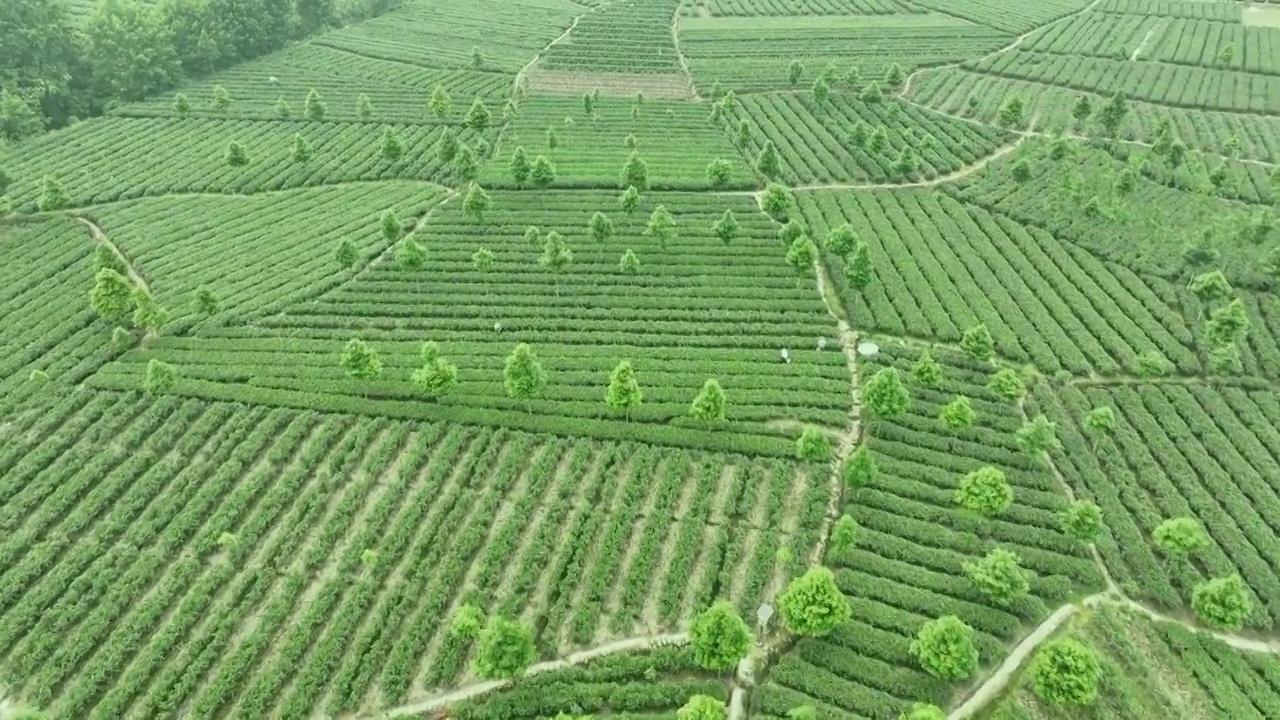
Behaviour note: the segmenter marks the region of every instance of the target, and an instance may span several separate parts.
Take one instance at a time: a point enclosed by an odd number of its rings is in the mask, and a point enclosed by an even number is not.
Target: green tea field
[[[579,720],[1273,720],[1280,711],[1280,3],[1182,0],[16,0],[1,19],[0,97],[0,718],[63,720]]]

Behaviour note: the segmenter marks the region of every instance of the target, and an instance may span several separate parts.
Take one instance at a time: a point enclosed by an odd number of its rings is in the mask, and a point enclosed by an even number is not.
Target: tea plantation
[[[1280,112],[1280,5],[1198,0],[272,0],[17,0],[0,42],[26,49],[0,61],[0,696],[0,718],[372,720],[378,718],[705,720],[1027,720],[1280,717]]]

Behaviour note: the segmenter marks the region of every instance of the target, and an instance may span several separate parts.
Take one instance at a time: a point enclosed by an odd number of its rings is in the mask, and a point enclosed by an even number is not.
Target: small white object
[[[502,328],[502,326],[500,322],[495,322],[493,326],[494,331],[497,332],[501,332]]]
[[[273,84],[278,83],[278,78],[275,76],[269,76],[268,81],[268,82]]]
[[[761,627],[766,627],[769,621],[772,617],[774,613],[774,609],[769,603],[765,603],[760,605],[756,612],[758,622]]]
[[[780,354],[783,361],[788,364],[791,362],[790,354],[788,349],[783,348]]]
[[[819,351],[825,350],[827,344],[827,340],[824,336],[818,338],[817,346]]]
[[[868,341],[860,343],[857,347],[858,354],[868,357],[876,355],[879,351],[879,347],[876,343]]]

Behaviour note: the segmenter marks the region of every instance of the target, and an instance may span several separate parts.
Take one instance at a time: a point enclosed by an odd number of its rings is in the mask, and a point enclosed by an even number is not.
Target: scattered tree
[[[1015,94],[1008,98],[1001,108],[998,119],[1001,125],[1008,128],[1018,127],[1022,124],[1024,111],[1024,103],[1019,95]]]
[[[1061,524],[1064,532],[1068,535],[1082,542],[1093,543],[1100,537],[1102,529],[1102,514],[1098,505],[1088,500],[1077,500],[1069,505],[1060,515]]]
[[[848,256],[852,252],[859,241],[858,236],[849,223],[843,223],[830,231],[824,241],[824,247],[830,253],[842,258]]]
[[[830,551],[836,554],[844,554],[855,547],[859,528],[855,520],[849,514],[844,514],[833,524],[829,544]]]
[[[780,162],[777,150],[772,140],[766,140],[760,152],[757,156],[755,166],[757,171],[767,178],[775,178],[780,172]]]
[[[619,265],[619,271],[625,275],[634,276],[639,273],[640,262],[637,256],[631,249],[627,249],[620,258]]]
[[[517,187],[523,187],[530,177],[531,167],[525,151],[523,147],[517,147],[514,151],[510,163],[510,171]]]
[[[788,720],[819,720],[816,709],[811,705],[805,704],[794,707],[787,711],[787,716]]]
[[[528,345],[520,343],[507,358],[504,370],[504,386],[509,396],[513,399],[524,402],[527,406],[529,402],[540,397],[548,384],[548,376],[540,361]]]
[[[1217,345],[1227,345],[1236,343],[1244,339],[1251,324],[1244,304],[1242,299],[1237,297],[1225,305],[1211,311],[1210,318],[1205,324],[1205,336]]]
[[[707,380],[700,391],[691,404],[690,414],[694,419],[707,423],[724,422],[726,415],[726,397],[723,389],[717,380],[713,378]]]
[[[346,346],[340,360],[340,365],[350,377],[363,380],[371,380],[376,378],[381,374],[383,366],[381,359],[377,352],[371,348],[360,339],[351,339]]]
[[[124,275],[111,268],[102,268],[97,271],[94,284],[90,292],[91,305],[96,313],[105,320],[114,322],[122,319],[134,309],[134,300],[132,287]]]
[[[1078,125],[1081,125],[1086,122],[1092,113],[1092,105],[1087,95],[1082,94],[1073,107],[1072,115]]]
[[[638,190],[648,189],[648,168],[646,163],[637,151],[633,151],[628,157],[620,176],[620,187],[629,189],[634,187]]]
[[[473,69],[483,69],[486,64],[486,57],[482,50],[478,46],[474,46],[471,55],[471,64]]]
[[[487,272],[493,269],[495,261],[495,257],[494,253],[485,247],[481,247],[474,252],[472,256],[473,266],[478,272]]]
[[[1234,290],[1220,269],[1195,275],[1188,284],[1188,290],[1199,299],[1201,303],[1207,304],[1219,301],[1231,296]]]
[[[724,213],[712,226],[713,233],[727,246],[738,234],[740,227],[731,209],[726,209]]]
[[[891,367],[877,371],[862,386],[861,397],[863,405],[874,417],[887,419],[901,414],[906,411],[910,403],[910,395],[896,368]]]
[[[327,108],[320,95],[315,89],[310,89],[304,105],[304,111],[307,118],[314,121],[320,121],[324,119]]]
[[[918,660],[925,671],[934,676],[949,681],[962,680],[971,676],[978,666],[978,651],[974,643],[974,634],[972,629],[955,615],[947,615],[926,623],[909,645],[909,651]]]
[[[788,81],[791,86],[796,86],[800,81],[804,72],[804,64],[798,59],[793,59],[788,66]]]
[[[778,223],[785,223],[789,220],[792,209],[792,201],[789,193],[785,187],[777,183],[772,182],[767,185],[761,200],[761,207],[766,214]]]
[[[1010,402],[1020,401],[1025,394],[1025,385],[1020,375],[1014,369],[1006,368],[995,372],[988,384],[988,388]]]
[[[1028,593],[1030,588],[1030,574],[1021,567],[1018,555],[1006,549],[997,548],[992,550],[982,559],[974,562],[964,562],[962,566],[966,575],[979,591],[998,605],[1007,605]]]
[[[750,142],[752,138],[751,128],[748,120],[744,118],[739,121],[735,139],[737,145],[741,147],[746,147]]]
[[[573,254],[561,234],[555,231],[549,231],[543,243],[542,253],[539,259],[539,264],[553,272],[555,280],[555,293],[559,295],[559,276],[561,271],[573,262]]]
[[[613,224],[607,215],[601,212],[595,212],[589,222],[588,228],[593,241],[603,250],[604,245],[612,238],[614,231]]]
[[[803,575],[792,580],[778,599],[779,610],[785,627],[794,634],[811,637],[821,637],[826,635],[850,617],[852,611],[846,599],[837,585],[832,571],[826,567],[816,566],[808,569]]]
[[[149,395],[158,395],[170,392],[176,384],[177,378],[177,372],[173,366],[152,357],[148,362],[144,382],[144,391]]]
[[[916,381],[927,387],[939,387],[943,378],[942,366],[934,359],[929,351],[925,349],[912,365],[911,372]]]
[[[228,145],[225,152],[225,160],[228,165],[232,167],[243,167],[249,164],[249,159],[246,151],[242,145],[236,141],[231,141]]]
[[[1249,593],[1238,573],[1225,577],[1215,578],[1196,585],[1192,594],[1192,608],[1199,620],[1209,627],[1226,631],[1236,631],[1242,628],[1246,620],[1253,611],[1253,603]]]
[[[515,678],[522,674],[538,658],[532,629],[524,624],[503,618],[494,618],[480,636],[474,667],[476,675],[481,678]]]
[[[437,84],[434,89],[429,101],[429,108],[431,113],[438,119],[442,119],[447,116],[451,108],[451,100],[447,92],[442,85]]]
[[[644,231],[644,235],[658,239],[663,250],[666,250],[668,242],[675,238],[676,232],[676,224],[674,218],[664,205],[658,205],[653,212]]]
[[[713,697],[705,695],[694,695],[676,711],[676,720],[727,720],[727,711],[723,702]]]
[[[55,175],[49,174],[42,177],[42,184],[41,193],[37,201],[37,209],[42,212],[56,211],[68,207],[71,203],[69,196],[60,180]]]
[[[391,161],[398,160],[404,153],[405,148],[398,131],[393,126],[387,126],[384,129],[381,141],[381,153],[384,159]]]
[[[426,266],[426,252],[423,246],[410,236],[401,241],[397,250],[396,259],[399,266],[406,270],[419,270]]]
[[[1098,118],[1100,124],[1109,136],[1116,137],[1120,126],[1128,112],[1128,106],[1124,94],[1117,90],[1100,111]]]
[[[1099,406],[1088,411],[1082,420],[1083,429],[1096,440],[1112,432],[1115,422],[1115,412],[1110,406]]]
[[[991,360],[994,356],[995,349],[993,337],[985,324],[980,324],[969,328],[964,332],[960,344],[965,353],[975,360]]]
[[[946,715],[942,709],[935,705],[930,704],[916,703],[909,712],[901,714],[899,720],[946,720]]]
[[[475,178],[479,171],[479,164],[474,151],[469,147],[465,145],[460,145],[452,163],[452,167],[458,176],[465,180],[471,180]]]
[[[293,115],[293,110],[291,105],[285,97],[282,94],[277,100],[275,107],[277,117],[283,120],[291,119]]]
[[[870,248],[868,243],[860,240],[854,247],[853,251],[846,264],[846,279],[850,288],[859,291],[865,289],[871,282],[874,270],[870,256]]]
[[[1056,423],[1049,421],[1045,415],[1039,414],[1029,422],[1025,423],[1016,433],[1016,440],[1021,450],[1030,457],[1036,458],[1045,453],[1061,449],[1061,444],[1056,435]]]
[[[214,294],[205,285],[200,285],[197,289],[195,299],[195,304],[198,312],[206,317],[210,317],[216,315],[220,310],[220,305]]]
[[[141,288],[135,288],[133,292],[133,301],[134,307],[133,320],[134,326],[148,334],[155,335],[168,322],[169,314],[151,295]]]
[[[231,106],[231,98],[226,88],[221,85],[216,85],[212,92],[211,106],[215,111],[224,112]]]
[[[548,128],[545,134],[545,140],[549,150],[553,151],[558,147],[559,143],[558,135],[553,127],[548,127]]]
[[[1026,157],[1017,159],[1012,167],[1012,174],[1014,181],[1020,184],[1024,184],[1030,180],[1032,176],[1030,165]]]
[[[1175,559],[1182,560],[1209,547],[1209,538],[1200,524],[1194,518],[1183,516],[1168,519],[1160,523],[1152,532],[1152,539],[1161,550]]]
[[[958,396],[953,401],[942,407],[939,416],[940,421],[950,430],[955,431],[971,427],[976,420],[976,414],[968,398],[964,396]]]
[[[1089,705],[1096,698],[1102,673],[1102,668],[1092,649],[1074,639],[1064,638],[1048,642],[1038,651],[1030,669],[1034,692],[1039,699],[1051,705]]]
[[[554,183],[556,179],[556,171],[552,163],[544,156],[540,155],[535,158],[530,176],[531,183],[536,189],[544,190]]]
[[[620,197],[619,202],[621,209],[629,216],[633,214],[638,208],[640,203],[640,193],[635,185],[630,185]]]
[[[419,391],[431,398],[440,398],[449,393],[456,386],[458,375],[458,370],[456,365],[440,356],[439,349],[435,342],[429,341],[422,345],[420,356],[422,364],[411,374],[411,381]]]
[[[488,193],[476,182],[472,182],[469,187],[463,203],[464,214],[469,218],[478,223],[482,221],[485,213],[491,207],[491,199]]]
[[[1013,494],[1005,475],[1001,470],[991,466],[987,466],[964,475],[954,495],[955,502],[965,509],[987,518],[993,518],[1008,509],[1012,503]]]
[[[360,120],[369,120],[373,114],[373,109],[371,101],[367,94],[361,92],[357,99],[357,115]]]
[[[874,481],[877,474],[876,464],[871,450],[865,446],[859,446],[841,465],[841,478],[845,486],[854,492],[869,485]]]
[[[813,273],[813,268],[817,253],[814,243],[805,235],[801,235],[792,242],[786,254],[786,260],[801,278]]]
[[[1166,375],[1169,371],[1170,365],[1168,361],[1158,350],[1153,349],[1138,356],[1136,371],[1140,377],[1160,377]]]
[[[295,133],[293,140],[293,145],[291,155],[292,161],[297,164],[304,164],[310,160],[314,154],[313,148],[307,139],[300,133]]]
[[[485,620],[483,611],[475,605],[467,603],[459,607],[451,619],[449,631],[451,636],[466,640],[473,640],[479,637],[484,628]]]
[[[830,86],[825,78],[821,75],[815,79],[811,89],[814,100],[820,104],[825,103],[830,95]]]
[[[465,126],[474,130],[483,130],[489,127],[492,117],[491,113],[483,101],[478,97],[473,103],[468,112],[464,120]]]
[[[454,131],[451,127],[446,127],[442,131],[440,136],[435,145],[438,159],[443,163],[451,163],[456,157],[459,151],[460,147],[457,137]]]
[[[830,437],[815,426],[806,426],[796,443],[796,457],[810,463],[816,464],[829,461],[832,455],[833,447]]]
[[[892,63],[886,72],[885,81],[886,87],[892,88],[896,88],[904,82],[904,75],[902,70],[897,63]]]
[[[623,360],[612,371],[606,395],[606,405],[613,410],[622,410],[629,421],[631,412],[642,404],[643,395],[636,379],[634,370],[630,361]]]
[[[733,670],[748,653],[752,644],[752,636],[749,628],[733,605],[729,601],[719,600],[695,616],[690,627],[689,640],[695,662],[704,669],[721,672]]]
[[[791,219],[779,228],[778,235],[784,246],[789,248],[796,240],[805,235],[805,230],[803,225],[796,219]]]
[[[186,94],[182,93],[177,93],[174,98],[172,107],[177,117],[182,118],[188,117],[192,109],[190,101]]]
[[[349,238],[343,237],[338,242],[335,249],[335,258],[341,267],[346,268],[352,267],[358,261],[358,252],[355,246]]]
[[[883,102],[884,96],[879,84],[875,82],[869,82],[863,89],[859,96],[860,101],[869,104],[878,104]]]
[[[728,160],[722,158],[718,158],[710,162],[706,169],[706,176],[708,181],[713,188],[722,189],[728,186],[731,180],[732,172],[732,163]]]

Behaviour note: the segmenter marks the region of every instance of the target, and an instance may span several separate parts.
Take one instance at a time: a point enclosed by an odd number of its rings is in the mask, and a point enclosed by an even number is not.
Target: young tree
[[[793,59],[788,66],[788,81],[791,86],[796,86],[800,81],[804,72],[804,64],[798,59]]]
[[[402,225],[397,216],[393,208],[385,210],[380,219],[380,227],[381,233],[385,241],[392,244],[402,236]]]
[[[226,88],[221,85],[216,85],[212,91],[211,104],[212,109],[219,112],[225,112],[231,105],[231,98]]]
[[[517,147],[514,151],[510,163],[510,171],[517,187],[523,187],[530,177],[531,170],[531,166],[523,147]]]
[[[584,93],[582,97],[585,115],[589,117],[593,116],[595,112],[595,96],[591,93]]]
[[[596,211],[589,222],[588,228],[590,235],[594,243],[603,251],[604,246],[612,239],[614,232],[613,222],[604,213]]]
[[[554,151],[559,145],[558,135],[553,127],[548,127],[548,128],[545,134],[545,141],[549,150]]]
[[[1051,705],[1089,705],[1096,698],[1102,673],[1102,668],[1092,649],[1076,640],[1068,637],[1047,642],[1037,653],[1030,668],[1034,692],[1041,701]]]
[[[955,502],[965,509],[987,518],[993,518],[1009,508],[1013,500],[1013,494],[1005,475],[1001,470],[991,466],[987,466],[964,475],[954,495]]]
[[[694,695],[676,711],[676,720],[726,720],[728,716],[725,704],[721,701],[713,697],[705,695]]]
[[[367,94],[361,93],[357,99],[357,115],[360,120],[369,120],[373,114],[373,109],[371,101]]]
[[[845,486],[851,490],[856,491],[870,484],[875,480],[877,473],[876,464],[871,450],[865,446],[859,446],[841,465],[841,479]]]
[[[111,268],[102,268],[97,271],[94,284],[90,292],[91,304],[95,313],[105,320],[112,322],[121,320],[134,309],[134,300],[132,288],[125,276]]]
[[[815,79],[811,89],[815,101],[819,104],[825,103],[828,99],[830,95],[831,89],[826,79],[821,75]]]
[[[1008,98],[1001,108],[998,119],[1000,124],[1007,128],[1018,127],[1022,123],[1024,111],[1024,103],[1019,95],[1015,94]]]
[[[464,119],[465,126],[474,130],[483,130],[489,127],[492,119],[491,113],[485,104],[481,99],[477,98],[473,103]]]
[[[304,104],[304,111],[307,118],[314,121],[319,121],[323,120],[326,114],[327,108],[319,93],[313,88],[309,92]]]
[[[1175,559],[1182,560],[1209,547],[1209,538],[1200,524],[1193,518],[1184,516],[1168,519],[1160,523],[1152,532],[1152,539],[1161,550]]]
[[[825,249],[830,253],[842,258],[846,257],[852,252],[859,241],[857,234],[849,223],[843,223],[830,231],[823,242]]]
[[[695,419],[705,423],[714,423],[724,421],[726,416],[726,398],[723,389],[717,380],[713,378],[707,380],[700,391],[691,404],[690,414]]]
[[[352,267],[358,261],[358,252],[355,246],[349,238],[343,237],[339,241],[335,249],[335,258],[341,267],[346,268]]]
[[[1195,275],[1189,282],[1187,288],[1203,304],[1210,304],[1230,297],[1234,290],[1220,269]]]
[[[390,161],[394,161],[403,156],[405,148],[402,140],[397,130],[393,126],[388,126],[384,128],[381,141],[381,153],[384,158]]]
[[[1161,377],[1168,373],[1170,365],[1168,361],[1158,350],[1153,349],[1138,356],[1137,361],[1136,374],[1140,377]]]
[[[1224,67],[1229,67],[1234,57],[1235,48],[1233,43],[1227,43],[1223,47],[1218,56],[1219,63]]]
[[[551,186],[556,180],[556,171],[554,165],[544,156],[540,155],[535,158],[531,172],[530,177],[531,182],[536,189],[544,190]]]
[[[206,317],[210,317],[216,315],[220,310],[220,305],[213,292],[203,285],[199,285],[197,289],[195,299],[195,304],[198,312]]]
[[[929,351],[925,350],[912,365],[911,372],[916,381],[927,387],[939,387],[943,378],[942,366],[934,359]]]
[[[849,514],[844,514],[833,524],[829,544],[830,551],[837,554],[842,554],[854,548],[856,544],[859,528],[855,520]]]
[[[785,223],[778,231],[779,237],[784,246],[788,248],[798,239],[805,235],[805,230],[803,225],[796,219],[792,219]]]
[[[863,121],[859,120],[854,125],[848,136],[847,144],[853,147],[862,148],[866,146],[869,135],[868,125]]]
[[[620,176],[620,187],[628,189],[633,187],[642,190],[648,189],[648,168],[646,163],[637,151],[633,151],[628,157]]]
[[[1012,174],[1014,181],[1020,184],[1024,184],[1031,180],[1032,174],[1028,160],[1024,157],[1017,160],[1012,167]]]
[[[1211,311],[1210,318],[1205,324],[1205,336],[1217,345],[1228,345],[1242,341],[1245,337],[1251,324],[1242,299],[1237,297],[1227,304]]]
[[[276,114],[279,119],[286,120],[291,119],[293,115],[292,106],[285,97],[282,95],[278,97],[275,107]]]
[[[874,277],[874,268],[871,260],[869,244],[865,241],[858,240],[846,264],[845,269],[846,278],[849,288],[860,291],[866,288]]]
[[[806,426],[796,443],[796,457],[810,463],[816,464],[829,461],[833,452],[833,447],[830,437],[819,429],[812,426]]]
[[[455,159],[458,154],[460,147],[457,137],[452,128],[446,127],[442,131],[440,136],[435,145],[436,153],[439,160],[443,163],[450,163]]]
[[[630,361],[623,360],[619,363],[611,373],[610,380],[605,397],[606,405],[612,410],[622,410],[629,421],[632,410],[642,405],[643,395],[636,379],[634,370]]]
[[[962,680],[971,676],[978,666],[978,651],[974,642],[973,629],[955,615],[947,615],[926,623],[909,645],[909,652],[918,660],[925,671],[934,676],[949,681]]]
[[[474,604],[463,604],[454,614],[450,622],[449,634],[454,637],[467,640],[473,640],[479,637],[485,626],[485,619],[483,611]]]
[[[904,82],[904,75],[902,70],[897,63],[892,63],[887,71],[885,78],[885,86],[892,88],[896,88]]]
[[[151,295],[141,288],[135,288],[133,292],[134,313],[133,318],[134,326],[151,335],[156,335],[163,326],[168,322],[169,314]]]
[[[982,559],[974,562],[965,562],[961,565],[966,575],[979,591],[998,605],[1007,605],[1028,593],[1030,588],[1030,574],[1021,567],[1018,555],[1006,549],[997,548],[992,550]]]
[[[718,158],[709,163],[706,169],[706,177],[711,186],[716,189],[722,189],[728,186],[731,180],[732,172],[732,163],[728,160],[722,158]]]
[[[225,160],[228,165],[232,167],[243,167],[249,165],[249,159],[246,151],[242,145],[236,141],[231,141],[228,145],[225,152]]]
[[[1123,93],[1117,90],[1100,111],[1098,118],[1100,124],[1109,136],[1116,137],[1121,124],[1128,113],[1128,105]]]
[[[383,366],[380,357],[376,351],[371,348],[360,339],[351,339],[346,346],[340,360],[340,365],[350,377],[363,380],[375,379],[381,374]]]
[[[1093,543],[1100,537],[1103,526],[1102,521],[1102,514],[1098,505],[1088,500],[1077,500],[1069,505],[1059,516],[1064,533],[1082,542]]]
[[[1249,593],[1238,573],[1225,577],[1215,578],[1196,585],[1192,595],[1192,608],[1199,620],[1209,627],[1226,631],[1238,631],[1243,627],[1246,620],[1253,612],[1253,603]]]
[[[740,230],[740,226],[731,209],[726,209],[724,213],[718,220],[713,223],[712,228],[713,233],[727,246],[738,234]]]
[[[485,247],[481,247],[474,252],[472,256],[473,266],[478,272],[487,272],[493,269],[495,261],[495,257],[494,253]]]
[[[474,46],[472,50],[471,59],[471,65],[473,69],[484,69],[486,62],[486,57],[482,50],[478,46]]]
[[[995,372],[988,384],[988,388],[1010,402],[1018,402],[1025,394],[1025,385],[1020,375],[1014,369],[1006,368]]]
[[[540,397],[548,384],[548,375],[531,348],[526,344],[520,343],[506,359],[504,371],[504,386],[509,396],[513,399],[524,402],[527,408],[529,402]]]
[[[292,161],[297,164],[304,164],[310,160],[314,154],[313,148],[307,139],[300,133],[295,133],[293,140],[293,145],[291,155]]]
[[[1115,412],[1110,406],[1099,406],[1088,411],[1083,418],[1082,425],[1085,432],[1095,438],[1095,445],[1097,439],[1110,434],[1114,427],[1115,421]]]
[[[898,720],[946,720],[946,715],[942,709],[935,705],[920,703],[916,703],[909,712],[903,713]]]
[[[964,396],[957,396],[954,400],[943,407],[940,412],[939,419],[949,430],[956,431],[970,427],[976,422],[976,414],[968,398]]]
[[[1062,446],[1056,435],[1056,423],[1049,421],[1045,415],[1039,414],[1029,422],[1025,423],[1016,433],[1016,440],[1022,452],[1033,458],[1037,458],[1045,453],[1061,449]]]
[[[1092,113],[1092,106],[1087,95],[1082,94],[1073,107],[1072,116],[1078,125],[1083,125]]]
[[[633,214],[638,209],[640,202],[640,195],[636,186],[630,185],[620,197],[619,204],[622,210],[629,216]]]
[[[689,640],[695,663],[705,669],[719,672],[730,671],[736,668],[739,662],[746,657],[752,645],[752,636],[749,628],[729,601],[719,600],[695,616],[690,627]]]
[[[816,566],[808,569],[803,575],[792,580],[778,599],[779,609],[785,628],[794,634],[811,637],[824,637],[850,617],[852,611],[846,599],[837,585],[832,571],[826,567]]]
[[[761,207],[764,212],[777,222],[782,223],[788,222],[792,209],[792,202],[790,194],[784,186],[772,182],[767,185],[761,200]]]
[[[477,223],[482,222],[484,214],[491,207],[491,199],[488,193],[476,182],[471,182],[463,203],[464,214]]]
[[[792,242],[786,254],[786,260],[801,278],[812,273],[817,251],[813,242],[805,235],[801,235]]]
[[[439,398],[449,393],[455,386],[457,382],[458,370],[455,364],[441,357],[436,342],[429,341],[423,344],[420,352],[422,365],[412,373],[411,380],[415,387],[421,392],[431,398]]]
[[[639,273],[640,263],[638,258],[630,248],[624,251],[619,261],[619,271],[625,275],[634,276]]]
[[[638,146],[638,138],[633,134],[629,133],[624,139],[624,147],[629,150],[635,151]]]
[[[400,242],[397,250],[396,259],[400,267],[406,270],[419,270],[426,266],[426,252],[423,246],[410,236],[405,238]]]
[[[975,360],[991,360],[994,356],[994,339],[985,324],[979,324],[968,329],[964,332],[960,344],[965,353]]]
[[[859,95],[859,99],[863,102],[869,104],[878,104],[884,102],[884,95],[879,84],[873,81],[867,84]]]
[[[757,156],[755,166],[757,171],[767,178],[775,178],[780,172],[780,162],[777,150],[772,140],[766,140],[760,152]]]
[[[555,281],[555,292],[559,296],[559,273],[573,261],[573,254],[561,234],[555,231],[549,231],[544,241],[542,253],[539,259],[539,264],[543,267],[550,269],[553,273]]]
[[[806,704],[794,707],[787,711],[786,717],[790,720],[819,720],[816,709],[811,705]]]
[[[538,658],[532,629],[523,623],[499,617],[493,619],[480,636],[474,666],[475,674],[481,678],[514,678],[520,676]]]
[[[750,142],[752,138],[752,133],[749,121],[744,118],[739,121],[735,138],[736,144],[741,147],[746,147]]]
[[[471,148],[465,145],[460,145],[454,158],[452,164],[453,169],[459,177],[465,180],[473,180],[477,175],[479,171],[479,164],[476,158],[475,153]]]
[[[878,125],[872,132],[868,139],[867,148],[872,153],[880,153],[887,147],[888,141],[887,128],[883,125]]]
[[[187,118],[190,114],[192,107],[189,99],[187,95],[183,93],[177,93],[174,98],[172,106],[176,116],[180,118]]]
[[[668,243],[676,237],[676,224],[674,218],[667,210],[664,205],[658,205],[653,212],[644,231],[645,236],[654,237],[659,240],[661,247],[665,252]]]
[[[910,403],[910,395],[896,368],[891,367],[877,371],[862,386],[861,397],[863,405],[874,417],[886,419],[897,416],[906,411]]]
[[[42,179],[41,193],[37,201],[37,209],[42,212],[56,211],[68,207],[71,203],[69,196],[60,180],[55,175],[47,174]]]
[[[158,395],[170,392],[176,384],[177,378],[177,372],[173,366],[152,357],[147,364],[144,382],[144,391],[149,395]]]

